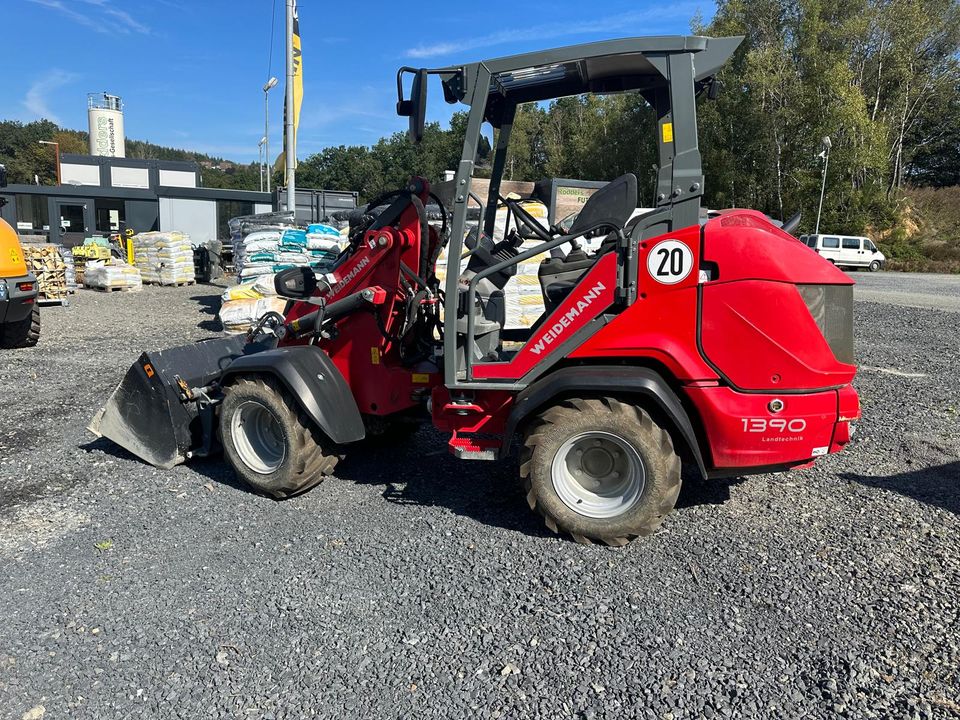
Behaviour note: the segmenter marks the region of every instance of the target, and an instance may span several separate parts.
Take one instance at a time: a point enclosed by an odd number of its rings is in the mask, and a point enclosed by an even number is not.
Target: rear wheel
[[[571,399],[551,408],[539,416],[526,432],[520,472],[525,479],[529,506],[543,516],[547,526],[555,532],[569,532],[578,543],[601,542],[611,545],[623,545],[637,537],[653,533],[674,506],[680,489],[680,463],[668,433],[660,427],[640,408],[612,398],[598,399]]]
[[[869,264],[868,268],[870,272],[874,272],[879,271],[881,267],[881,263],[875,259]]]
[[[239,477],[254,489],[277,498],[284,498],[304,492],[319,483],[324,476],[332,472],[339,459],[326,440],[285,389],[271,377],[253,379],[245,378],[224,389],[224,400],[220,407],[220,433],[225,455]]]
[[[40,310],[38,305],[34,304],[30,316],[20,321],[0,325],[0,347],[7,348],[18,348],[35,346],[38,342],[40,333]]]

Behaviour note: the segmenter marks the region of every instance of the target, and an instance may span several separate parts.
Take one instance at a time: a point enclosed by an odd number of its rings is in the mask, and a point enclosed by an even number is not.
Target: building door
[[[54,200],[54,212],[50,222],[52,241],[70,247],[81,245],[93,228],[93,202],[89,200],[66,198]]]

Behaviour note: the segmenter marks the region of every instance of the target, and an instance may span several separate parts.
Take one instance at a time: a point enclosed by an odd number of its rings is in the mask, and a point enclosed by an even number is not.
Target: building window
[[[254,203],[245,201],[219,200],[217,204],[218,239],[227,241],[230,237],[229,224],[229,220],[236,217],[254,214]]]
[[[96,231],[107,234],[121,230],[121,226],[125,221],[125,208],[124,201],[120,200],[98,199],[95,201]]]
[[[21,194],[16,196],[16,209],[17,227],[21,230],[38,232],[49,231],[48,200],[46,196]]]

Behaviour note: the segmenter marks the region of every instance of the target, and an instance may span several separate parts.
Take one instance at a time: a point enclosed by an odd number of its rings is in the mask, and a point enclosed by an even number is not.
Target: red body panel
[[[637,300],[570,354],[570,358],[581,360],[592,358],[649,358],[662,364],[679,380],[688,381],[718,378],[716,374],[704,361],[697,348],[696,328],[698,272],[693,271],[682,281],[674,285],[666,285],[655,282],[647,273],[647,256],[661,237],[641,243],[639,250],[639,271]],[[662,237],[680,240],[691,250],[695,269],[699,265],[700,245],[700,227],[690,227]]]
[[[730,210],[707,222],[703,228],[703,260],[717,264],[719,271],[718,282],[728,282],[747,279],[759,279],[799,284],[853,285],[853,281],[844,273],[804,244],[770,223],[763,214],[754,210]]]
[[[698,388],[688,387],[684,391],[698,411],[709,445],[712,463],[714,469],[796,464],[829,452],[837,417],[837,391],[833,390],[810,394],[798,395],[746,394],[727,387]],[[772,413],[767,406],[775,398],[784,401],[783,411]]]
[[[818,389],[840,386],[852,381],[856,368],[837,361],[794,284],[759,280],[707,283],[702,294],[701,339],[703,353],[735,387],[747,390]]]

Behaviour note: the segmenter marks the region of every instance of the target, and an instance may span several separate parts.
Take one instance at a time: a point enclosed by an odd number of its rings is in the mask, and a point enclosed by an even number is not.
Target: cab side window
[[[842,245],[843,249],[858,250],[860,249],[860,239],[856,238],[844,238],[842,241]]]
[[[822,241],[822,247],[828,249],[838,249],[840,246],[840,242],[839,238],[835,237],[824,237]]]
[[[874,253],[877,249],[873,242],[869,239],[864,239],[864,246],[866,250]]]

